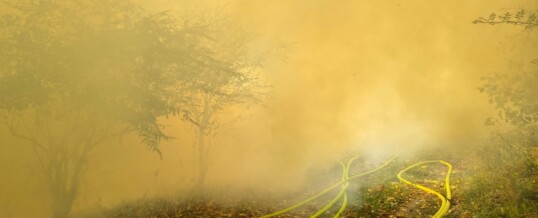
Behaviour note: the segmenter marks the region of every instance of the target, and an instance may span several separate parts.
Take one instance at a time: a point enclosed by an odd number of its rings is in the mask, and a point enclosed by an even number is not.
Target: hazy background
[[[519,27],[500,25],[492,26],[471,24],[474,19],[495,12],[538,9],[538,2],[533,0],[505,1],[478,0],[474,1],[313,1],[309,0],[295,1],[187,1],[156,0],[138,2],[149,11],[171,10],[173,14],[184,16],[206,10],[217,10],[235,22],[248,26],[263,39],[273,42],[277,41],[285,44],[285,60],[275,59],[266,62],[264,71],[273,87],[271,98],[259,107],[229,113],[242,113],[240,121],[226,125],[209,143],[214,150],[208,177],[208,185],[216,190],[259,190],[290,191],[303,182],[306,170],[334,161],[335,157],[349,151],[366,150],[383,158],[393,155],[395,150],[419,151],[427,147],[444,146],[450,149],[462,149],[480,140],[489,131],[484,125],[485,119],[495,113],[487,98],[476,89],[481,83],[480,77],[492,73],[513,70],[530,62],[538,52],[536,34],[529,34]],[[121,141],[112,139],[94,152],[73,212],[82,209],[108,207],[117,203],[146,197],[172,195],[178,191],[190,189],[192,182],[192,147],[194,139],[188,126],[177,119],[163,120],[168,125],[167,132],[177,137],[162,146],[163,159],[150,152],[133,137],[127,136]],[[25,143],[11,137],[5,129],[0,130],[0,210],[15,217],[25,217],[48,213],[48,199],[43,176],[30,149],[19,144]],[[273,45],[260,43],[260,47],[266,48]]]

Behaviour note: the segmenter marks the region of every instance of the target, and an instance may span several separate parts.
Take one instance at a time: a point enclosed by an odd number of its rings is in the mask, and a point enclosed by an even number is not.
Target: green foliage
[[[490,140],[484,143],[475,153],[471,153],[469,158],[474,160],[469,165],[474,166],[468,169],[467,176],[463,177],[463,181],[465,185],[461,186],[462,200],[458,213],[465,214],[471,214],[477,217],[534,217],[538,215],[536,185],[536,179],[538,175],[538,168],[536,160],[536,150],[527,144],[519,131],[513,131],[503,135],[497,134],[492,134]],[[476,159],[471,156],[480,157]]]
[[[530,71],[521,70],[515,73],[497,74],[490,76],[484,77],[484,84],[479,88],[480,92],[487,94],[490,103],[495,105],[501,119],[516,128],[504,133],[493,132],[490,140],[484,143],[476,153],[477,162],[472,164],[477,166],[472,169],[472,175],[465,179],[468,184],[464,190],[462,209],[479,217],[538,217],[538,209],[536,205],[538,198],[536,178],[538,178],[537,151],[538,141],[536,135],[538,116],[538,61],[534,61]],[[535,14],[522,10],[514,14],[509,12],[500,16],[493,13],[488,19],[482,17],[473,22],[493,25],[503,23],[517,25],[524,25],[528,30],[538,26],[538,21]],[[495,125],[495,118],[488,118],[486,125]]]
[[[78,114],[83,113],[94,118],[126,125],[139,132],[142,140],[157,151],[158,142],[166,138],[157,122],[157,117],[178,113],[179,98],[174,86],[191,71],[192,67],[186,64],[196,52],[192,47],[193,42],[189,38],[199,37],[191,29],[177,27],[173,18],[165,13],[147,15],[135,5],[124,1],[108,1],[104,0],[90,3],[86,1],[19,1],[11,5],[12,13],[3,14],[1,21],[6,26],[1,36],[3,42],[0,48],[0,107],[12,116],[37,107],[44,115],[62,119],[67,114]]]
[[[534,61],[534,71],[528,72],[523,71],[512,74],[496,74],[492,76],[483,77],[485,83],[479,88],[480,92],[486,93],[489,97],[489,102],[495,105],[499,112],[499,116],[507,122],[516,126],[522,127],[535,124],[538,120],[538,62]]]
[[[163,132],[163,126],[157,122],[160,117],[191,114],[187,105],[195,104],[193,90],[208,90],[220,98],[237,95],[226,87],[237,87],[244,78],[242,62],[230,58],[243,57],[236,53],[224,54],[220,48],[212,44],[210,29],[202,23],[180,23],[172,16],[165,12],[150,15],[131,1],[97,0],[93,1],[77,0],[66,1],[54,0],[19,0],[12,2],[2,2],[7,9],[0,14],[0,115],[0,123],[6,124],[12,135],[31,143],[40,162],[51,192],[54,217],[65,217],[69,211],[77,192],[79,181],[86,167],[89,153],[105,140],[129,132],[136,132],[149,149],[159,153],[159,142],[171,138]],[[241,44],[232,44],[242,50]],[[223,44],[227,39],[217,40]],[[243,89],[232,89],[242,93]]]
[[[201,41],[202,48],[202,53],[211,57],[210,59],[198,60],[204,64],[199,70],[199,73],[189,79],[183,86],[184,95],[189,103],[185,107],[185,112],[182,117],[187,121],[196,126],[203,126],[208,132],[203,134],[208,134],[219,126],[215,116],[220,112],[234,106],[248,106],[259,103],[266,95],[267,87],[263,85],[260,73],[261,63],[259,59],[254,59],[249,51],[249,46],[256,40],[246,30],[239,26],[232,23],[224,18],[216,17],[205,17],[196,22],[206,23],[208,31],[204,35],[208,37]]]

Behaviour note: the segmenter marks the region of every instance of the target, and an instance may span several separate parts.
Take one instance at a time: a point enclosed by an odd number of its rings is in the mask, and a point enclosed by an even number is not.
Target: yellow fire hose
[[[329,187],[315,195],[309,198],[295,204],[287,208],[262,216],[261,218],[267,218],[277,216],[283,214],[292,210],[300,207],[326,194],[333,189],[339,186],[340,185],[347,183],[351,180],[363,176],[370,174],[385,167],[397,157],[397,155],[396,155],[390,159],[380,166],[372,170],[359,174],[354,175],[345,179],[343,179],[339,182]],[[345,167],[344,172],[345,170],[344,174],[347,174],[349,170],[349,167]],[[350,165],[353,159],[348,162],[348,165]],[[345,201],[347,202],[347,197],[346,195]],[[341,209],[343,213],[343,210],[341,206]],[[341,214],[340,210],[339,214]]]
[[[425,161],[414,164],[397,173],[397,178],[401,181],[407,184],[437,196],[441,201],[441,207],[433,217],[434,218],[441,218],[447,213],[450,206],[451,193],[449,180],[452,170],[452,165],[447,162],[440,160],[435,160],[431,161]],[[396,155],[377,168],[363,173],[354,175],[350,177],[349,174],[349,170],[352,162],[358,158],[358,156],[351,158],[345,165],[341,160],[339,162],[343,169],[343,173],[341,181],[333,185],[313,196],[307,199],[297,203],[289,207],[272,213],[261,217],[262,218],[267,218],[277,216],[285,213],[302,206],[326,194],[331,190],[342,184],[340,192],[323,207],[310,217],[312,218],[316,218],[332,207],[338,200],[342,199],[342,203],[340,208],[333,218],[338,218],[344,211],[347,205],[348,200],[346,191],[349,185],[349,181],[356,178],[370,174],[383,168],[395,159],[399,155]],[[448,170],[445,179],[446,198],[441,194],[431,189],[421,185],[410,182],[402,177],[403,173],[417,166],[432,163],[441,163],[447,166]]]
[[[400,181],[429,193],[436,195],[441,201],[441,207],[433,217],[434,218],[441,218],[447,213],[450,206],[451,193],[449,181],[452,168],[451,164],[447,162],[440,160],[436,160],[432,161],[426,161],[420,162],[410,166],[399,172],[397,176]],[[413,183],[403,178],[402,175],[405,172],[417,166],[425,164],[429,164],[430,163],[441,163],[447,166],[448,170],[445,179],[445,185],[444,185],[446,192],[446,198],[441,194],[431,189],[418,184]]]
[[[340,208],[336,214],[335,214],[334,218],[338,218],[344,211],[347,205],[347,192],[344,192],[344,195],[342,203]],[[343,179],[346,179],[346,181],[349,177],[349,170],[350,164],[348,164],[347,168],[347,172],[345,174]],[[346,182],[346,190],[349,183],[350,182]],[[340,162],[342,165],[344,168],[343,162]]]
[[[349,182],[345,182],[342,186],[342,187],[339,193],[328,203],[322,208],[315,213],[315,214],[311,216],[311,218],[315,218],[319,216],[325,212],[329,209],[345,194],[347,195],[346,192],[348,185],[349,187]],[[344,163],[340,161],[338,162],[342,165],[343,169],[342,181],[345,181],[349,176],[349,169],[351,164],[354,160],[358,158],[358,156],[355,156],[348,161],[347,165],[344,165]]]

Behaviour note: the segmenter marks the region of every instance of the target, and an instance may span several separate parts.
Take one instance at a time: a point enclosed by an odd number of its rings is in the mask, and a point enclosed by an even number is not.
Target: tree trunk
[[[199,193],[203,192],[205,179],[206,177],[207,169],[206,165],[205,144],[205,127],[201,126],[199,127],[198,138],[198,169],[198,173],[196,183],[196,188]]]
[[[66,192],[62,193],[53,193],[52,206],[53,211],[52,212],[52,217],[55,218],[66,218],[68,215],[74,202],[75,194],[74,192]]]
[[[63,155],[58,155],[51,159],[46,173],[48,173],[49,186],[51,194],[52,218],[67,218],[76,197],[79,185],[79,179],[82,173],[82,168],[84,157],[80,157],[75,160],[71,160]]]
[[[197,178],[195,186],[196,186],[196,190],[199,194],[203,194],[204,189],[204,185],[206,178],[208,166],[207,168],[207,160],[205,138],[208,130],[208,126],[212,115],[210,109],[210,96],[204,96],[202,104],[203,104],[203,108],[198,125],[198,136],[197,143],[198,149],[197,147],[198,153],[198,171]]]

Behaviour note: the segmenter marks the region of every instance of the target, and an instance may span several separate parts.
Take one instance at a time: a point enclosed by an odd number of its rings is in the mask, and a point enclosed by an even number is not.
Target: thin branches
[[[515,13],[515,14],[508,12],[502,15],[498,15],[494,13],[490,14],[489,18],[480,17],[473,21],[474,24],[490,24],[488,25],[505,24],[518,25],[525,26],[525,28],[529,30],[537,26],[538,26],[538,20],[535,13],[528,13],[524,10],[522,10]]]

